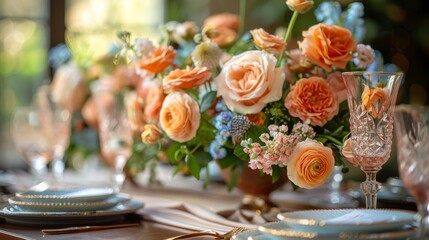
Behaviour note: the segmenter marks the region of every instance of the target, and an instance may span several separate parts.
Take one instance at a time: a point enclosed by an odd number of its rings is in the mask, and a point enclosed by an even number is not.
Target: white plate
[[[61,212],[42,212],[26,211],[14,208],[14,207],[8,204],[0,205],[0,217],[6,218],[6,221],[12,224],[16,224],[30,226],[39,226],[54,225],[58,226],[95,224],[115,222],[115,221],[122,220],[125,215],[133,213],[144,206],[143,203],[135,201],[131,201],[119,204],[110,209],[94,211]]]
[[[120,194],[109,198],[102,201],[88,201],[90,202],[82,201],[72,201],[68,202],[66,201],[56,202],[49,201],[45,202],[41,201],[26,201],[18,197],[12,197],[8,199],[9,204],[18,208],[22,210],[28,211],[49,212],[56,212],[60,211],[64,212],[81,211],[91,211],[102,210],[110,208],[120,203],[123,203],[131,200],[130,196],[126,194]]]
[[[337,209],[315,210],[298,211],[279,214],[278,218],[295,230],[312,232],[327,233],[350,232],[378,232],[398,229],[407,224],[411,224],[414,222],[415,212],[402,210],[378,209],[355,209]]]
[[[79,187],[81,188],[57,189],[48,189],[44,191],[30,191],[20,192],[16,193],[16,197],[18,197],[25,201],[42,201],[46,202],[48,201],[57,202],[55,201],[61,202],[68,201],[66,202],[79,201],[84,201],[88,202],[93,201],[101,201],[115,195],[115,191],[111,188],[103,187]]]
[[[334,233],[327,233],[321,234],[313,232],[304,232],[298,231],[293,229],[284,222],[272,222],[259,226],[258,230],[251,230],[244,232],[240,233],[233,237],[234,240],[246,240],[250,239],[259,240],[280,240],[319,239],[333,240],[346,239],[387,239],[391,240],[396,239],[406,239],[415,234],[416,230],[412,228],[404,228],[394,231],[385,232],[377,233],[351,233],[345,232],[333,234]]]

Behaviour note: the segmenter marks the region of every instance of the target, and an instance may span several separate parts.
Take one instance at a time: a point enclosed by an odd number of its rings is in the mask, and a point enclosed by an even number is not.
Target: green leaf
[[[336,137],[340,136],[344,128],[344,126],[341,126],[335,130],[331,135],[332,136]]]
[[[178,164],[174,170],[172,175],[174,176],[185,168],[185,165],[181,164],[179,166]]]
[[[249,159],[249,155],[248,154],[244,152],[244,147],[240,145],[237,145],[234,149],[234,155],[241,159],[241,160],[245,160]]]
[[[238,160],[239,161],[242,161],[235,156],[233,154],[227,153],[227,154],[224,159],[219,159],[218,162],[221,169],[224,169],[232,166],[236,164]]]
[[[194,177],[198,180],[200,180],[200,172],[201,168],[197,158],[195,156],[188,154],[185,157],[185,161],[187,165],[189,170]]]
[[[169,161],[173,163],[177,161],[176,159],[180,156],[178,156],[176,157],[177,151],[180,150],[181,145],[182,144],[177,142],[173,142],[167,147],[166,151],[167,159],[168,157]]]
[[[278,165],[273,165],[272,168],[273,172],[272,170],[272,183],[276,182],[276,181],[280,178],[282,170]]]
[[[208,186],[210,182],[210,174],[209,169],[207,166],[205,169],[205,176],[203,184],[203,188],[206,189]]]
[[[323,144],[328,140],[324,137],[320,136],[316,136],[315,139],[316,140],[321,143]]]
[[[228,191],[230,191],[235,188],[236,184],[237,185],[240,173],[241,173],[241,169],[236,167],[232,169],[230,177],[230,181],[228,182],[227,187]]]
[[[244,135],[243,139],[247,139],[250,138],[254,141],[252,142],[257,142],[262,144],[262,142],[259,137],[260,137],[260,135],[267,132],[267,130],[265,128],[254,125],[252,125],[249,129]]]
[[[208,92],[202,96],[200,106],[200,111],[203,112],[207,111],[208,109],[212,107],[216,98],[217,91],[211,91],[209,92]]]

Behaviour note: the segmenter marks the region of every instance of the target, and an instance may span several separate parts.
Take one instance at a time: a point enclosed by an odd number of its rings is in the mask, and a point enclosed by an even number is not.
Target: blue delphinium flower
[[[342,12],[340,4],[337,2],[332,1],[328,1],[320,4],[316,10],[314,12],[316,18],[318,22],[319,22],[332,25],[341,23],[340,22],[341,14]]]
[[[223,99],[222,99],[218,101],[215,106],[215,110],[218,112],[225,112],[229,111]]]
[[[350,3],[347,10],[343,12],[343,26],[351,31],[353,35],[355,40],[359,43],[363,40],[365,33],[364,22],[363,18],[364,14],[364,5],[359,2]]]
[[[48,60],[50,65],[51,65],[54,70],[58,69],[60,66],[66,63],[72,58],[72,54],[69,49],[65,44],[60,44],[54,47],[55,48],[50,49],[49,54]]]
[[[216,136],[215,137],[215,138],[211,143],[209,147],[209,152],[214,159],[221,159],[225,157],[226,155],[226,150],[223,146],[226,142],[228,138],[229,137],[230,137],[229,127],[231,123],[231,121],[234,115],[232,112],[228,111],[225,111],[218,113],[214,120],[213,124],[218,131]],[[224,109],[223,104],[218,102],[216,106],[217,109]]]

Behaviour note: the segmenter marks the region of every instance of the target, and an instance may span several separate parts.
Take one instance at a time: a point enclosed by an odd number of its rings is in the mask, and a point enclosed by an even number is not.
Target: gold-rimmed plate
[[[291,212],[278,214],[278,218],[281,220],[293,229],[306,232],[330,233],[347,232],[359,233],[360,232],[379,232],[399,229],[406,225],[411,225],[415,220],[415,212],[403,210],[385,209],[358,209],[352,208],[350,209],[334,209],[312,210],[308,210]]]
[[[23,201],[54,202],[64,202],[83,201],[87,202],[96,201],[101,201],[113,196],[117,193],[111,188],[107,187],[74,187],[76,188],[58,189],[47,189],[43,191],[29,191],[19,192],[14,195],[19,198]]]
[[[106,199],[101,201],[60,201],[62,202],[54,201],[55,202],[50,201],[46,202],[42,201],[26,201],[18,197],[12,197],[8,199],[10,205],[25,211],[51,212],[64,212],[87,211],[91,211],[102,210],[111,208],[120,203],[127,202],[131,200],[130,196],[126,194],[119,194]]]

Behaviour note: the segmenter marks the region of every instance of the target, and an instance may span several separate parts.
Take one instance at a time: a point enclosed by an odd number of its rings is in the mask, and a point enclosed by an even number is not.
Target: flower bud
[[[292,11],[296,11],[302,14],[309,10],[313,5],[314,3],[314,1],[310,0],[287,0],[286,3],[288,6]]]
[[[157,127],[153,124],[148,124],[144,126],[144,129],[141,135],[142,141],[143,143],[148,144],[153,144],[155,143],[161,138],[162,134],[158,127]]]

